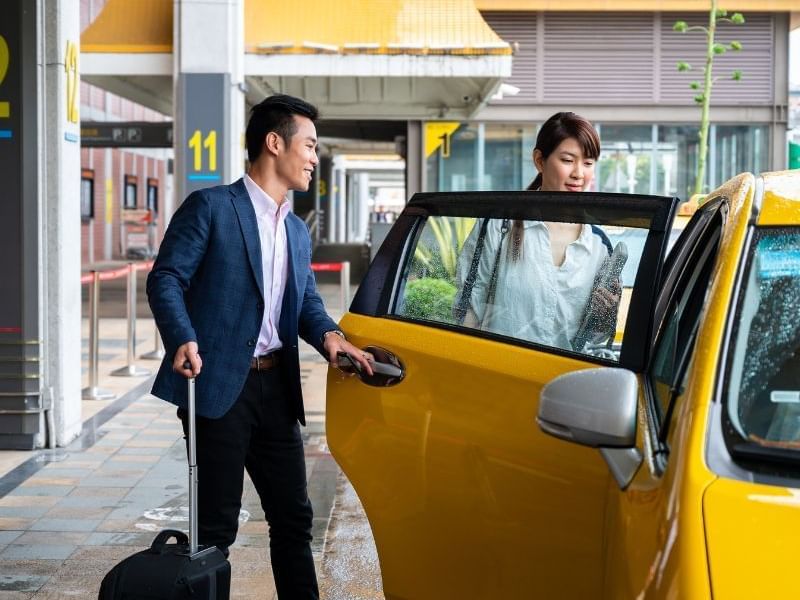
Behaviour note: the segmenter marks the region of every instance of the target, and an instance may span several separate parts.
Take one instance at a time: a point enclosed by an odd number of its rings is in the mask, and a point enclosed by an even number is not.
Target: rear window
[[[791,461],[794,453],[800,454],[800,405],[800,229],[769,229],[756,232],[736,312],[728,377],[727,393],[728,441],[740,446],[750,446],[750,458],[778,456]]]

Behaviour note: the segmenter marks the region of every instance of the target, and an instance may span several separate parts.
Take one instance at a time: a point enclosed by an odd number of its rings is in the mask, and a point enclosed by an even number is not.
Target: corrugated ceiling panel
[[[544,101],[549,102],[582,102],[615,104],[648,103],[653,102],[653,52],[653,13],[545,13]]]
[[[725,43],[735,39],[744,44],[741,52],[729,52],[714,59],[712,75],[720,77],[712,89],[712,105],[734,105],[773,104],[773,74],[774,66],[772,58],[773,36],[773,16],[763,14],[745,14],[746,23],[738,26],[722,23],[717,30],[716,40]],[[661,103],[691,104],[695,93],[688,87],[691,81],[703,82],[702,70],[705,60],[705,37],[701,32],[680,34],[671,30],[676,20],[684,20],[690,25],[706,25],[708,21],[698,14],[664,13],[662,17],[661,40]],[[691,73],[679,73],[675,65],[682,60],[690,63],[694,69]],[[743,71],[743,79],[737,83],[729,78],[734,68]]]
[[[512,61],[512,77],[504,81],[519,88],[520,92],[515,96],[508,96],[498,101],[492,101],[493,104],[531,104],[536,102],[536,95],[540,78],[536,68],[537,12],[482,12],[484,19],[499,37],[510,44],[518,43],[519,48]]]

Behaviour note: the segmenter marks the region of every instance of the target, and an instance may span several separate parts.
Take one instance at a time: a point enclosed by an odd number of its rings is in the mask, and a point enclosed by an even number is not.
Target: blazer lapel
[[[297,301],[298,289],[295,274],[295,258],[294,254],[297,243],[290,223],[288,217],[284,222],[284,226],[286,234],[287,248],[287,263],[286,284],[283,298],[279,328],[281,339],[291,339],[292,322],[296,324],[297,318]]]
[[[237,214],[251,269],[261,295],[264,299],[263,266],[257,220],[249,195],[242,178],[230,186],[233,196],[232,200],[234,208]]]

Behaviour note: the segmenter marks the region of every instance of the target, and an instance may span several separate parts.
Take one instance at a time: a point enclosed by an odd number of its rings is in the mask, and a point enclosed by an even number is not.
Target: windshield
[[[800,308],[800,229],[759,230],[754,238],[753,247],[739,302],[732,340],[733,344],[728,383],[728,420],[741,439],[764,450],[800,451]]]

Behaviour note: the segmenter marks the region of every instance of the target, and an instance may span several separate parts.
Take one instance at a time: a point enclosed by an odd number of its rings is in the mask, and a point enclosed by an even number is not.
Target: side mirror
[[[641,454],[635,446],[636,436],[638,393],[638,380],[634,373],[625,369],[604,367],[567,373],[550,381],[541,391],[537,421],[542,431],[555,437],[587,446],[599,448],[619,486],[624,489],[628,486],[642,462]]]
[[[552,380],[541,391],[537,422],[544,432],[562,439],[593,447],[630,447],[635,444],[636,424],[636,411],[638,399],[638,380],[633,372],[619,368],[596,368],[567,373]]]

